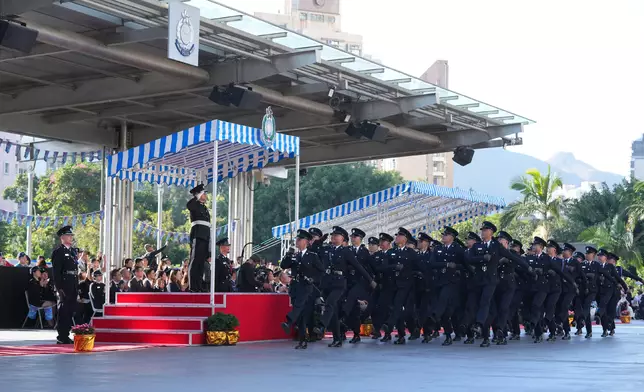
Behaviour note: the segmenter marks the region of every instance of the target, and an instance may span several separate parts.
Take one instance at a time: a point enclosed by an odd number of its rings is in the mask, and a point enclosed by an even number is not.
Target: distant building
[[[13,134],[4,132],[0,132],[0,139],[2,139],[2,148],[0,151],[0,209],[12,212],[18,211],[18,205],[12,201],[3,199],[2,196],[2,191],[8,187],[13,185],[20,171],[18,160],[12,149],[8,154],[4,149],[7,141],[13,144],[18,144],[20,140],[20,136]]]
[[[593,186],[597,188],[601,186],[601,182],[596,182],[582,181],[579,186],[574,185],[570,185],[564,184],[562,188],[556,190],[553,194],[554,197],[562,197],[566,199],[578,199],[584,194],[590,191]]]
[[[640,180],[644,180],[644,134],[643,137],[637,140],[632,143],[631,168],[631,177]]]
[[[363,39],[361,35],[344,32],[341,29],[340,0],[285,0],[285,14],[255,13],[255,16],[269,22],[294,31],[329,45],[361,56],[363,49]]]
[[[454,187],[454,163],[451,159],[451,153],[439,153],[437,154],[432,154],[395,158],[385,159],[373,162],[377,167],[383,170],[395,170],[399,172],[405,180],[414,181],[419,180],[443,186]],[[421,75],[420,79],[443,88],[448,88],[449,71],[448,62],[444,60],[438,60]]]

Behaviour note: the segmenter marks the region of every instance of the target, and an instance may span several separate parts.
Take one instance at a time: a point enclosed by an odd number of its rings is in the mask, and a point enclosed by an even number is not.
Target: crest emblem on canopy
[[[272,146],[276,134],[276,125],[272,110],[270,106],[266,108],[266,113],[263,118],[262,122],[261,135],[261,139],[266,148]]]

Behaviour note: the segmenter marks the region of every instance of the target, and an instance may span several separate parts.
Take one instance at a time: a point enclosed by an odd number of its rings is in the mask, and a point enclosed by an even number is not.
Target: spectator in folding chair
[[[47,280],[41,279],[44,269],[37,266],[31,268],[32,276],[28,284],[28,287],[26,293],[29,310],[26,318],[23,324],[23,328],[28,320],[33,320],[33,327],[38,322],[35,320],[39,319],[41,328],[43,328],[42,319],[39,313],[42,309],[45,315],[45,319],[50,327],[54,327],[53,308],[55,305],[55,301],[51,300],[45,300],[45,297],[48,297],[47,292]]]

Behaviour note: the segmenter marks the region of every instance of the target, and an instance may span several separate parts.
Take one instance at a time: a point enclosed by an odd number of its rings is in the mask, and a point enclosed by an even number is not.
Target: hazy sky
[[[558,151],[572,152],[575,156],[599,169],[625,175],[629,174],[631,142],[643,135],[644,127],[639,115],[644,113],[644,0],[367,0],[342,0],[342,31],[360,34],[364,37],[364,51],[391,67],[419,77],[436,59],[448,60],[450,67],[450,89],[537,121],[524,129],[524,145],[513,149],[545,160]],[[284,0],[217,0],[222,3],[246,12],[283,12]]]

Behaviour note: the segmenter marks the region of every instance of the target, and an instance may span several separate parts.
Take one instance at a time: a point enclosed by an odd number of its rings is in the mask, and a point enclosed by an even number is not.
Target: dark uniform
[[[329,258],[326,262],[325,269],[325,274],[322,278],[322,289],[324,294],[325,306],[325,311],[320,320],[324,329],[331,327],[333,334],[333,341],[328,347],[341,347],[342,343],[339,318],[339,302],[346,290],[347,284],[347,275],[349,272],[349,266],[355,268],[359,274],[371,283],[373,281],[370,275],[357,260],[354,252],[349,247],[341,246],[332,246],[329,252]],[[341,227],[335,226],[331,235],[338,235],[343,237],[344,241],[348,241],[348,233]]]
[[[616,265],[616,263],[619,259],[619,257],[613,253],[609,252],[607,258],[609,263],[614,267],[615,275],[615,279],[627,293],[628,287],[623,279],[625,277],[642,282],[642,279],[638,276],[629,272],[621,267]],[[616,284],[614,294],[609,303],[607,310],[609,314],[610,325],[609,328],[609,335],[612,336],[615,332],[615,323],[614,321],[617,316],[617,304],[621,298],[621,292],[620,287]]]
[[[496,343],[500,345],[508,344],[505,331],[509,320],[512,302],[514,298],[517,287],[517,266],[524,271],[528,275],[532,273],[531,269],[527,262],[515,253],[510,251],[499,243],[499,249],[501,256],[498,269],[499,281],[495,291],[495,307],[496,312],[492,315],[495,337],[497,338]],[[501,231],[497,234],[499,239],[503,238],[510,244],[514,240],[506,231]]]
[[[570,323],[568,317],[569,311],[571,306],[576,297],[585,293],[586,287],[586,278],[580,262],[577,257],[571,257],[563,259],[564,268],[573,279],[575,283],[576,287],[569,283],[564,283],[562,287],[562,293],[559,300],[556,317],[557,323],[561,323],[564,333],[563,340],[570,340]],[[570,244],[564,242],[563,247],[564,251],[575,252],[576,248]],[[580,254],[583,258],[583,254]]]
[[[296,324],[298,328],[298,334],[299,342],[295,349],[307,349],[306,336],[306,325],[311,313],[313,310],[313,303],[310,299],[318,295],[318,290],[314,284],[313,277],[324,270],[322,263],[317,254],[311,251],[309,247],[303,250],[295,252],[288,252],[281,261],[280,266],[283,270],[290,268],[292,279],[290,287],[290,294],[292,298],[292,310],[287,314],[285,323],[282,323],[282,327],[286,333],[290,333],[290,329],[292,325]],[[298,230],[297,238],[310,241],[311,237],[310,233],[304,230]]]
[[[231,280],[232,272],[232,263],[228,257],[224,255],[220,252],[215,259],[215,292],[232,292],[232,284]],[[229,246],[228,238],[222,238],[216,242],[216,246]]]
[[[425,233],[419,233],[417,237],[419,242],[428,242],[427,250],[418,250],[418,259],[421,272],[415,273],[415,286],[418,314],[418,325],[423,331],[423,338],[422,343],[428,343],[431,339],[433,326],[431,325],[430,310],[433,298],[432,291],[434,287],[433,275],[434,271],[430,268],[430,264],[432,257],[432,252],[429,246],[433,240],[430,236]]]
[[[576,293],[577,289],[576,283],[566,268],[564,260],[557,256],[550,257],[551,263],[550,269],[548,273],[549,291],[546,297],[544,305],[544,320],[547,324],[550,333],[547,341],[552,341],[556,340],[556,321],[555,317],[557,313],[557,305],[565,286],[570,286],[568,289]],[[557,255],[561,254],[562,249],[557,242],[553,240],[549,240],[546,247],[555,249]]]
[[[204,191],[204,185],[200,184],[191,190],[190,192],[194,197],[188,201],[186,207],[189,211],[191,224],[190,237],[191,244],[190,261],[188,271],[190,291],[195,292],[209,291],[209,288],[205,288],[203,284],[204,269],[206,260],[210,249],[211,224],[210,219],[211,219],[209,211],[205,205],[199,201],[199,197]]]
[[[105,303],[105,283],[95,281],[90,283],[89,289],[90,293],[90,298],[92,302],[93,308],[97,309],[97,315],[102,316],[102,310]],[[102,276],[102,272],[99,270],[93,272],[94,279],[98,277],[98,276]],[[98,311],[100,308],[100,312]]]
[[[72,318],[77,301],[77,289],[78,285],[77,274],[78,269],[77,264],[78,257],[74,249],[62,244],[54,250],[51,257],[53,271],[52,276],[54,284],[60,295],[60,304],[57,329],[58,333],[57,340],[57,344],[72,344],[73,342],[69,337],[69,333],[71,329],[73,322]],[[66,226],[57,231],[57,235],[60,237],[64,235],[73,235],[71,226]]]
[[[522,317],[521,310],[526,308],[530,301],[530,296],[528,295],[531,291],[530,284],[534,279],[533,275],[529,275],[528,270],[530,269],[520,268],[514,270],[515,282],[515,291],[510,305],[509,314],[511,335],[510,340],[520,340],[520,326],[522,319],[524,322],[524,327],[528,321],[528,317]],[[515,239],[510,244],[512,253],[520,257],[525,261],[523,246],[521,242]],[[522,306],[525,302],[526,306],[522,307]]]
[[[360,306],[358,306],[358,300],[369,300],[370,282],[374,280],[373,273],[369,260],[371,255],[365,245],[361,244],[360,246],[349,246],[349,248],[355,255],[358,262],[369,275],[369,279],[359,274],[359,271],[351,265],[348,266],[347,285],[347,290],[346,299],[343,306],[344,321],[353,332],[354,336],[349,343],[356,343],[360,341]],[[361,229],[353,228],[352,230],[351,237],[356,237],[362,240],[366,234]]]
[[[323,302],[322,293],[319,289],[321,286],[322,276],[324,275],[324,271],[319,271],[314,269],[311,273],[311,278],[316,288],[318,288],[310,299],[311,305],[314,309],[310,314],[307,323],[309,334],[309,342],[313,342],[322,339],[324,335],[312,333],[317,326],[319,317],[321,311]],[[311,244],[309,250],[317,254],[319,259],[324,267],[329,259],[330,246],[324,242],[328,239],[328,234],[323,234],[319,228],[312,227],[308,230],[312,237]]]
[[[379,233],[379,242],[382,249],[374,253],[370,260],[372,268],[375,274],[375,279],[377,286],[373,300],[375,304],[372,314],[373,329],[372,338],[378,340],[381,336],[380,331],[382,326],[388,317],[395,293],[394,272],[389,269],[387,261],[389,256],[389,244],[393,241],[393,237],[386,233]],[[386,335],[383,339],[390,340],[390,335]]]
[[[157,260],[156,256],[160,253],[164,251],[167,246],[167,244],[162,247],[158,249],[151,252],[147,252],[140,258],[147,260],[148,262],[148,268],[153,269],[151,270],[156,271],[158,268]]]
[[[608,336],[608,333],[612,324],[610,306],[612,298],[615,294],[616,288],[619,283],[617,279],[617,273],[614,266],[607,262],[600,262],[597,270],[599,273],[599,293],[597,301],[597,310],[596,315],[600,317],[603,330],[602,338]],[[608,252],[603,249],[599,249],[597,255],[598,257],[603,256],[607,256]]]
[[[602,285],[607,286],[611,280],[614,285],[614,281],[609,272],[604,268],[600,262],[593,259],[598,251],[594,248],[590,246],[586,248],[586,261],[582,264],[582,268],[586,276],[586,287],[588,292],[584,297],[582,308],[587,333],[586,338],[592,338],[592,320],[590,311],[592,302],[596,300],[599,305],[602,301],[602,294],[611,292],[608,290],[601,290]],[[601,319],[602,311],[605,311],[609,298],[605,298],[604,309],[598,307],[596,315]]]
[[[110,304],[112,304],[116,303],[116,294],[121,292],[121,290],[119,286],[119,282],[110,281]]]
[[[410,303],[410,295],[413,291],[414,275],[415,272],[420,272],[420,265],[418,261],[418,255],[416,250],[406,247],[394,248],[388,253],[387,264],[388,269],[394,273],[395,290],[396,290],[393,302],[393,309],[387,320],[381,327],[388,336],[391,332],[391,326],[396,325],[398,332],[398,338],[395,344],[405,344],[405,311],[413,308],[413,301]],[[411,233],[402,227],[398,231],[397,236],[403,236],[408,239],[412,238]]]
[[[437,292],[437,295],[431,306],[430,315],[430,320],[434,330],[438,330],[438,324],[441,323],[444,329],[445,340],[442,345],[448,345],[452,344],[452,322],[451,318],[455,309],[459,302],[459,284],[461,277],[461,271],[465,268],[464,259],[464,249],[460,246],[453,242],[458,235],[458,232],[449,226],[445,226],[442,234],[444,242],[448,242],[447,237],[451,237],[448,244],[444,243],[440,246],[435,247],[432,252],[430,261],[428,266],[432,270],[432,274],[435,278],[433,282]]]
[[[84,324],[90,322],[93,313],[91,305],[90,294],[90,290],[89,290],[91,282],[88,275],[86,279],[79,281],[77,288],[77,291],[79,302],[76,309],[75,314],[74,320],[78,323]]]

